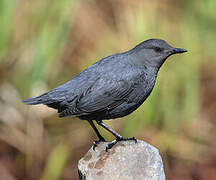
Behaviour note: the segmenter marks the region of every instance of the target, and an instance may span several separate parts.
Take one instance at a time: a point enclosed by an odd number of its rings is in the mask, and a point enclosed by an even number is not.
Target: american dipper
[[[116,139],[108,144],[106,148],[106,152],[109,149],[119,141],[132,140],[136,141],[136,137],[124,138],[106,125],[103,120],[113,119],[125,116],[131,113],[141,105],[151,93],[154,86],[159,69],[168,57],[174,54],[187,52],[187,50],[173,47],[163,40],[159,39],[149,39],[139,44],[132,49],[128,51],[111,55],[103,58],[80,73],[71,80],[42,95],[24,100],[23,102],[30,105],[43,104],[58,110],[59,117],[75,116],[83,120],[87,120],[96,133],[99,139],[93,143],[95,148],[100,141],[106,141],[104,139],[97,129],[93,121],[94,119],[97,124],[101,126],[114,135]]]

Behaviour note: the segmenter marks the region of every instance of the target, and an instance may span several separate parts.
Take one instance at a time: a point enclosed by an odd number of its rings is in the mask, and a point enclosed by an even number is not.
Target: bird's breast
[[[156,80],[156,76],[151,74],[144,76],[145,77],[138,79],[141,81],[137,83],[136,83],[133,90],[130,94],[125,100],[125,102],[121,104],[107,113],[107,118],[105,119],[109,119],[121,117],[125,116],[131,113],[137,109],[147,98],[151,93],[153,89]]]

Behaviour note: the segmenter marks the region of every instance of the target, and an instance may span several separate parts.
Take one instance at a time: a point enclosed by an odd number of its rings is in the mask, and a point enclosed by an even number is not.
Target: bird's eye
[[[154,47],[154,51],[157,52],[162,52],[164,50],[162,48],[158,47]]]

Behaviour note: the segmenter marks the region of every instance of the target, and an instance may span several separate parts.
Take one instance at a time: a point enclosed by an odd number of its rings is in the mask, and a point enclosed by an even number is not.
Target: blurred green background
[[[142,41],[151,38],[160,38],[165,40],[175,47],[184,48],[188,50],[187,54],[171,56],[160,71],[156,86],[147,101],[136,111],[127,117],[105,122],[126,137],[135,136],[150,143],[158,148],[163,158],[167,180],[216,180],[216,174],[216,84],[216,61],[215,54],[216,12],[216,0],[184,0],[180,1],[168,0],[155,0],[149,1],[135,0],[131,1],[127,0],[27,0],[0,0],[0,179],[9,180],[37,179],[44,180],[61,180],[78,179],[77,170],[77,161],[88,151],[96,137],[88,123],[74,118],[58,118],[56,111],[41,105],[32,107],[24,105],[21,101],[29,97],[39,95],[71,79],[82,70],[103,57],[113,53],[126,51]],[[113,138],[110,134],[99,128],[107,139],[112,140]]]

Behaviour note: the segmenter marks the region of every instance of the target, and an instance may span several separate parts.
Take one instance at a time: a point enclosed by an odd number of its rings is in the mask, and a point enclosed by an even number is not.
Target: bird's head
[[[157,67],[159,69],[166,59],[170,56],[174,54],[182,53],[187,52],[187,50],[178,48],[174,48],[168,44],[168,43],[163,40],[159,39],[149,39],[137,45],[133,50],[135,53],[137,57],[136,59],[141,63],[145,65],[153,67]]]

